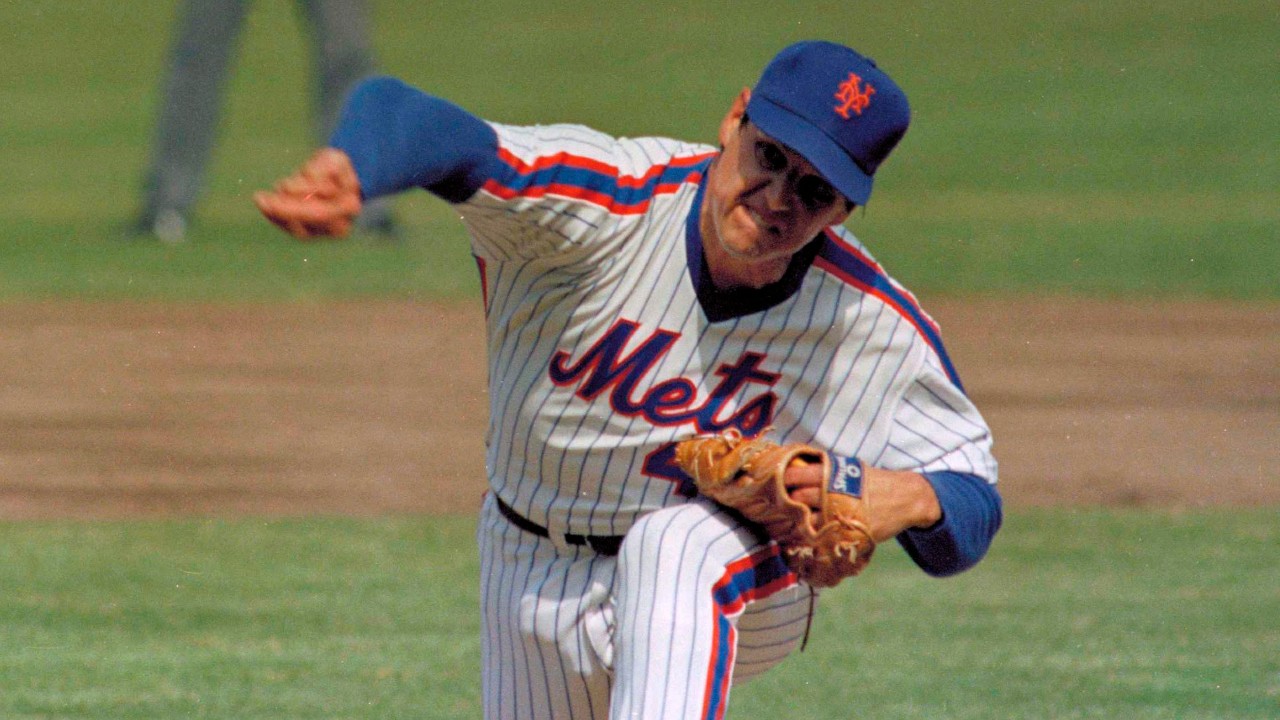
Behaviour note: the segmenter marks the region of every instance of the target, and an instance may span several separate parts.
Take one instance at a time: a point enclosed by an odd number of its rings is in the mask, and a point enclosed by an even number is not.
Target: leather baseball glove
[[[862,465],[856,461],[836,467],[829,453],[805,444],[782,445],[765,438],[746,439],[734,430],[716,435],[700,436],[676,443],[676,463],[694,480],[701,494],[736,511],[761,527],[778,543],[789,566],[801,580],[815,587],[831,587],[863,570],[870,560],[875,548],[865,514],[866,507],[859,496]],[[821,464],[825,481],[820,488],[820,502],[816,509],[791,498],[784,477],[786,469],[796,463]]]

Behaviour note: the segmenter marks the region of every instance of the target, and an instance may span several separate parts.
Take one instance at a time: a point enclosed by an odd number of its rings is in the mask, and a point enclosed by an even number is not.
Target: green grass
[[[853,592],[841,590],[821,612],[807,656],[742,693],[751,699],[736,717],[791,716],[799,665],[842,670],[810,683],[820,687],[827,708],[818,717],[846,717],[864,713],[885,718],[1049,718],[1203,719],[1275,717],[1280,708],[1280,625],[1280,571],[1273,562],[1278,535],[1275,509],[1174,514],[1160,512],[1043,510],[1012,515],[988,558],[970,573],[949,580],[924,582],[899,555],[888,570],[862,578]]]
[[[0,678],[0,715],[7,718],[340,717],[478,717],[477,571],[470,518],[424,518],[5,523],[0,529]],[[729,717],[1028,718],[1273,718],[1280,707],[1280,570],[1274,561],[1280,537],[1274,510],[1161,512],[1040,510],[1012,513],[990,556],[974,571],[944,581],[926,578],[895,548],[885,548],[868,574],[823,596],[808,649],[757,681],[736,687]]]
[[[1,530],[4,597],[0,610],[0,676],[5,677],[0,709],[2,717],[168,718],[181,717],[399,717],[439,710],[439,717],[478,717],[478,629],[473,526],[458,520],[436,519],[368,521],[316,519],[304,521],[198,521],[8,525]]]
[[[774,51],[792,40],[821,36],[850,43],[879,59],[911,93],[914,127],[880,178],[875,201],[850,223],[894,273],[918,291],[941,293],[1059,292],[1081,294],[1274,298],[1280,296],[1280,152],[1280,94],[1270,91],[1280,67],[1275,50],[1275,8],[1263,0],[1168,0],[1155,4],[1080,2],[1044,4],[911,2],[875,5],[826,2],[660,2],[426,3],[392,0],[377,3],[377,46],[383,68],[495,120],[518,123],[580,121],[620,135],[661,134],[707,141],[736,90],[751,84]],[[0,3],[7,113],[0,114],[0,217],[0,298],[117,297],[232,299],[474,295],[477,286],[461,229],[447,207],[420,193],[398,202],[411,232],[395,247],[368,241],[299,249],[256,218],[248,197],[302,160],[310,149],[307,45],[291,3],[255,3],[227,95],[222,135],[191,242],[182,249],[126,243],[121,231],[134,209],[147,153],[174,3],[140,3],[123,13],[110,1]]]

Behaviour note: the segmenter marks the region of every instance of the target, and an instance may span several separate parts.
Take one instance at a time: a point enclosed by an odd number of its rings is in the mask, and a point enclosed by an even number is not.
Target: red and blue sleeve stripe
[[[361,82],[352,92],[329,144],[345,151],[353,160],[366,199],[420,186],[451,202],[463,202],[481,188],[501,198],[559,196],[589,201],[621,215],[645,213],[653,196],[674,192],[684,183],[699,183],[714,151],[676,157],[637,176],[626,176],[616,167],[588,157],[562,152],[525,162],[503,146],[491,125],[459,107],[391,77],[374,77]]]
[[[846,283],[882,300],[911,323],[937,355],[950,381],[963,392],[964,388],[958,373],[945,349],[939,327],[923,310],[914,296],[908,291],[893,282],[881,266],[864,253],[841,238],[831,229],[825,230],[826,240],[813,264]]]
[[[603,207],[615,214],[631,215],[646,212],[653,197],[674,192],[686,183],[700,183],[707,164],[714,152],[675,158],[664,164],[656,165],[640,176],[626,176],[616,167],[594,159],[564,152],[537,158],[531,162],[524,161],[500,146],[492,175],[483,186],[483,190],[506,200],[517,198],[536,199],[550,195],[581,200]]]

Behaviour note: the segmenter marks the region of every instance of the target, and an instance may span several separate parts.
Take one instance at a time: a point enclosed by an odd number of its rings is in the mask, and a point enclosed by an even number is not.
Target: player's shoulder
[[[835,280],[887,301],[896,306],[908,306],[922,312],[915,296],[886,269],[867,246],[844,226],[832,226],[825,229],[814,264],[815,269],[828,275]]]
[[[941,332],[938,324],[924,308],[916,296],[889,273],[886,269],[854,234],[842,226],[834,226],[824,231],[824,237],[813,266],[816,271],[825,275],[831,286],[853,288],[860,300],[848,302],[851,314],[856,316],[862,300],[869,299],[898,314],[916,330],[915,337],[922,344],[932,348],[947,371],[959,384],[942,343]]]
[[[557,124],[522,126],[491,123],[498,137],[500,151],[530,166],[552,162],[592,164],[624,176],[641,175],[654,166],[694,163],[710,158],[715,152],[715,148],[707,145],[664,137],[620,137],[580,124]]]
[[[866,245],[847,228],[841,225],[827,227],[823,232],[815,265],[819,270],[832,274],[837,278],[852,284],[867,283],[878,277],[884,281],[896,283]]]
[[[914,294],[895,278],[890,273],[855,235],[843,226],[831,226],[824,231],[823,239],[813,265],[814,269],[836,284],[852,288],[862,295],[871,297],[886,304],[913,321],[933,325]]]

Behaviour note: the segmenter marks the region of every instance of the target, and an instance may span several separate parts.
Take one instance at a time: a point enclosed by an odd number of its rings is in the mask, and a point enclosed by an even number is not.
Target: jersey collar
[[[759,289],[746,288],[727,290],[717,289],[712,282],[706,265],[699,219],[709,173],[704,172],[686,220],[686,252],[689,277],[703,312],[710,322],[719,322],[755,314],[776,306],[797,292],[807,272],[817,256],[823,243],[823,236],[819,235],[794,255],[784,276],[776,282]]]

